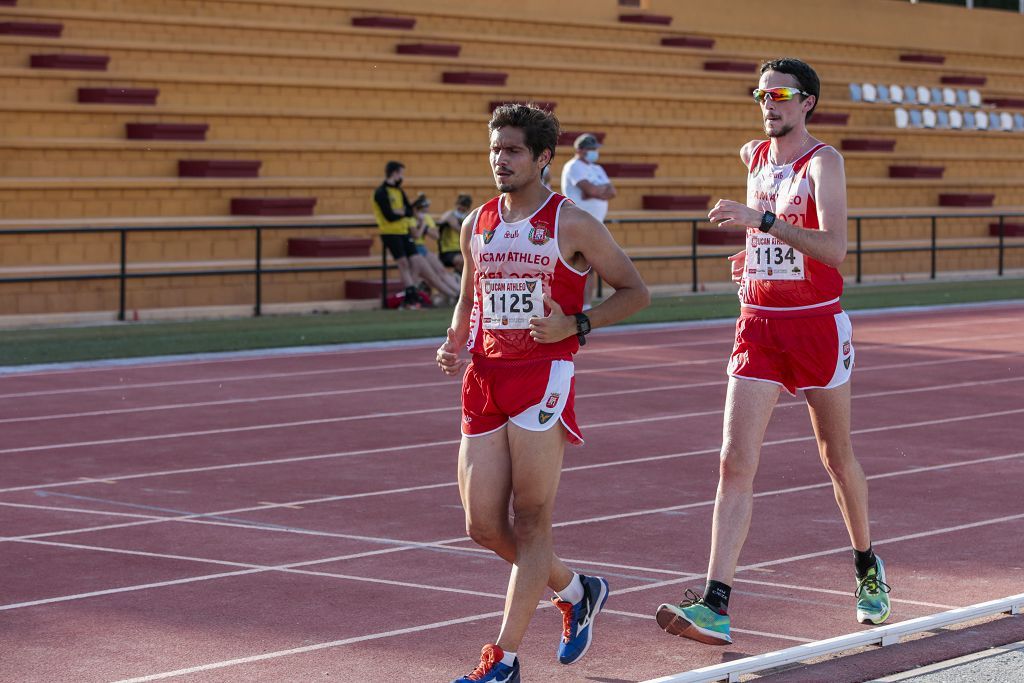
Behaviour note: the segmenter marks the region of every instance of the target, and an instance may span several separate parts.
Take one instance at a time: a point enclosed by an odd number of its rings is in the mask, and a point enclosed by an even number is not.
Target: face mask
[[[396,188],[401,186],[403,182],[403,178],[400,178],[394,181],[394,185]]]
[[[593,163],[597,161],[599,157],[599,152],[596,150],[588,150],[585,152],[584,159],[589,163]]]

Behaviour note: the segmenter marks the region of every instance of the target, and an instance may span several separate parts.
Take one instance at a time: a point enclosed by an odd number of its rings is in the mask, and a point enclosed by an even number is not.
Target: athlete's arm
[[[817,230],[800,227],[787,222],[779,216],[770,230],[771,235],[809,256],[827,265],[838,267],[844,259],[847,251],[847,217],[845,171],[842,157],[834,149],[826,148],[813,156],[809,163],[808,172],[812,193],[816,201],[818,223],[821,227]],[[709,213],[709,219],[719,225],[757,228],[765,213],[734,201],[721,199]]]
[[[749,169],[751,160],[755,149],[762,141],[760,140],[751,140],[742,147],[740,151],[740,157],[744,165]]]
[[[646,286],[631,260],[622,250],[603,224],[578,207],[564,204],[559,220],[559,245],[562,257],[576,269],[582,271],[589,266],[614,289],[613,294],[587,312],[592,328],[607,326],[624,319],[648,305],[651,298]],[[545,301],[552,310],[548,317],[531,319],[531,336],[541,343],[554,343],[577,333],[575,316],[563,314],[559,306],[546,296]]]
[[[464,263],[462,272],[460,297],[455,307],[451,324],[445,342],[438,348],[436,356],[437,364],[445,374],[456,375],[467,362],[459,359],[459,351],[466,345],[469,335],[470,316],[473,302],[473,285],[475,278],[475,263],[472,257],[470,245],[477,211],[473,210],[463,221],[460,237],[460,246]]]

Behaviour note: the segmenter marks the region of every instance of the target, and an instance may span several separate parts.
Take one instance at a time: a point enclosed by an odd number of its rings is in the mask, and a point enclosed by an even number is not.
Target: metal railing
[[[346,230],[376,228],[373,223],[290,223],[281,224],[162,226],[87,227],[1,229],[0,236],[66,234],[117,234],[119,241],[119,259],[116,271],[83,274],[45,275],[0,278],[0,284],[114,280],[118,282],[118,320],[126,320],[128,281],[139,279],[218,276],[252,276],[254,288],[254,316],[263,314],[263,276],[272,274],[377,271],[380,277],[382,305],[386,305],[389,271],[397,267],[388,262],[387,250],[382,248],[380,263],[325,266],[266,267],[263,256],[263,238],[266,231],[327,230]],[[873,254],[930,252],[930,279],[937,278],[939,252],[980,250],[996,252],[995,274],[1004,275],[1006,250],[1024,248],[1024,241],[1007,244],[1005,226],[1008,218],[1024,217],[1024,212],[989,211],[973,213],[920,213],[851,215],[854,243],[847,252],[855,258],[855,281],[861,283],[864,258]],[[252,232],[254,242],[253,267],[241,268],[129,271],[128,247],[130,234],[164,232]],[[720,251],[702,253],[698,240],[698,228],[703,225],[711,226],[704,217],[609,218],[605,223],[619,225],[672,224],[689,225],[690,239],[686,254],[638,255],[630,257],[636,262],[665,261],[689,261],[691,291],[699,291],[699,261],[723,258]],[[863,224],[868,220],[927,220],[929,225],[928,243],[918,245],[864,247],[863,242]],[[998,221],[999,229],[995,241],[961,244],[939,244],[938,232],[939,220],[985,218]]]

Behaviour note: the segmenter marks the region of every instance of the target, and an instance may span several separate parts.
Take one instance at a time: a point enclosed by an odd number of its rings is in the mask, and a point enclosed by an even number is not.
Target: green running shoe
[[[730,627],[730,618],[713,610],[703,601],[702,597],[690,589],[686,589],[683,602],[676,604],[662,604],[658,609],[656,617],[659,626],[669,634],[689,638],[706,644],[719,645],[731,644]]]
[[[857,619],[860,623],[877,625],[882,623],[890,616],[890,600],[888,594],[891,589],[886,580],[884,565],[881,559],[876,557],[876,565],[868,570],[865,576],[858,578],[857,588],[855,594],[857,601]]]

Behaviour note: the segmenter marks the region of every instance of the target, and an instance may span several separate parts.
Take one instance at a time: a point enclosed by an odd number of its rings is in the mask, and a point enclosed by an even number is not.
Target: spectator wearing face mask
[[[594,134],[583,133],[574,140],[575,156],[563,166],[561,178],[561,192],[578,206],[598,220],[603,222],[608,211],[608,201],[616,196],[616,190],[605,171],[598,163],[600,143]],[[587,281],[584,296],[584,309],[589,309],[596,287],[596,279],[592,272]]]
[[[472,208],[472,197],[467,194],[459,194],[454,207],[442,215],[438,223],[439,233],[439,252],[441,262],[446,266],[461,274],[463,266],[463,257],[461,252],[460,237],[462,223]]]

